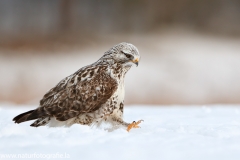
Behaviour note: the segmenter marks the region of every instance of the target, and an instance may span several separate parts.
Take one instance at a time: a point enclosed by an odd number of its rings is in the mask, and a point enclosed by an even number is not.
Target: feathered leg
[[[140,120],[136,122],[134,121],[131,123],[124,122],[121,118],[114,118],[116,117],[112,118],[113,121],[118,123],[120,125],[127,127],[127,131],[129,132],[132,128],[141,128],[141,127],[137,125],[140,124],[142,122],[144,121],[142,120]]]

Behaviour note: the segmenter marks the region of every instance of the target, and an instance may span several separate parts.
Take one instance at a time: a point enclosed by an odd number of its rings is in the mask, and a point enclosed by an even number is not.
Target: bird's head
[[[105,53],[103,57],[107,58],[111,58],[115,61],[122,64],[122,65],[127,66],[132,66],[134,64],[138,66],[139,61],[140,59],[140,55],[138,49],[133,45],[129,43],[123,42],[114,46],[109,50],[106,52]]]

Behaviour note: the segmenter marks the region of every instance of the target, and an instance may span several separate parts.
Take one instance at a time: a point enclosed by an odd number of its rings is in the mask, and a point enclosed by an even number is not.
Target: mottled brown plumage
[[[70,126],[76,123],[90,125],[95,124],[100,125],[104,122],[112,123],[112,128],[118,128],[122,126],[128,127],[130,124],[123,121],[122,118],[124,103],[124,79],[126,72],[130,69],[133,64],[138,64],[140,56],[136,47],[131,44],[123,42],[115,46],[108,51],[96,62],[80,69],[78,71],[59,82],[56,86],[46,93],[40,101],[40,105],[38,108],[19,115],[14,118],[15,123],[20,123],[25,121],[38,119],[30,125],[36,127],[48,124],[50,126]],[[133,129],[138,127],[131,124]]]

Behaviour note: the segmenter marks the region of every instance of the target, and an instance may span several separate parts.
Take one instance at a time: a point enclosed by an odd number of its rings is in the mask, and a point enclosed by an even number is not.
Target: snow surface
[[[125,108],[124,119],[129,122],[135,120],[144,119],[144,122],[140,124],[141,129],[133,129],[128,133],[126,130],[120,129],[110,133],[100,129],[91,128],[87,126],[75,125],[69,128],[50,128],[44,127],[34,128],[29,126],[30,122],[19,124],[14,124],[11,118],[22,112],[32,109],[33,107],[19,106],[16,108],[3,105],[0,105],[0,159],[10,159],[2,157],[7,154],[66,154],[70,156],[70,159],[82,160],[83,159],[102,159],[106,160],[111,159],[118,160],[133,159],[144,160],[149,159],[172,160],[240,160],[240,106],[223,106],[219,105],[213,106],[163,106],[159,107],[153,106],[134,106]]]

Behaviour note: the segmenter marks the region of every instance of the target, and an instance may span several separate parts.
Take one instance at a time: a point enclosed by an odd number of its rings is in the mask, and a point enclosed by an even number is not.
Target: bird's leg
[[[127,130],[128,132],[133,128],[141,128],[141,127],[137,125],[139,124],[144,121],[142,120],[140,120],[136,122],[134,121],[130,124],[127,126]]]
[[[103,117],[103,118],[106,122],[107,119],[110,115],[111,114],[105,114]]]
[[[129,124],[129,123],[123,121],[122,118],[113,117],[112,120],[120,125],[127,127]]]
[[[122,119],[118,118],[112,118],[112,120],[126,127],[127,127],[127,131],[129,132],[132,128],[139,128],[141,127],[137,125],[139,124],[144,121],[142,120],[140,120],[136,122],[134,121],[131,123],[124,122]]]

